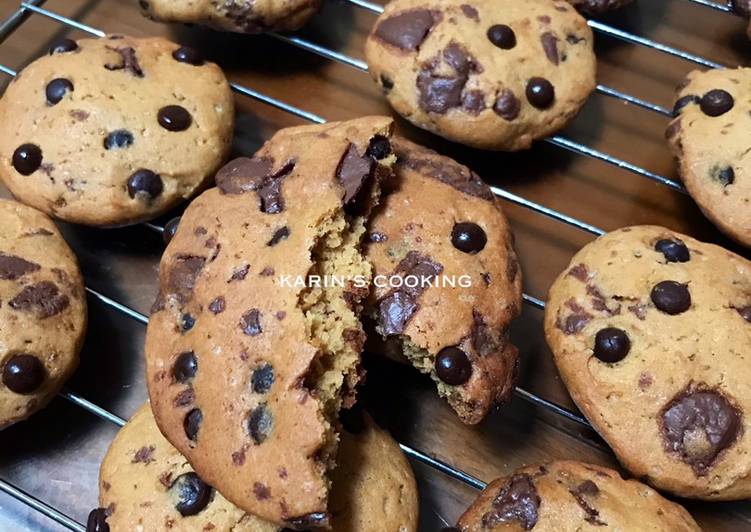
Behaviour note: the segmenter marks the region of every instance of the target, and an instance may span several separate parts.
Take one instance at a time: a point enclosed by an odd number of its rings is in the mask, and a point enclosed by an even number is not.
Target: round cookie
[[[147,331],[146,348],[147,382],[156,420],[165,436],[188,460],[201,476],[241,509],[295,530],[327,526],[328,473],[335,465],[339,408],[353,405],[356,385],[362,377],[360,353],[365,338],[358,317],[370,281],[370,267],[359,251],[366,213],[383,174],[389,174],[391,118],[368,117],[350,121],[280,130],[254,156],[229,162],[216,176],[217,187],[207,191],[189,205],[160,262],[160,290]],[[348,278],[343,284],[312,281],[334,276]]]
[[[583,13],[593,15],[601,14],[618,9],[633,2],[633,0],[567,0],[578,10]]]
[[[751,342],[751,263],[725,250],[660,227],[642,226],[621,229],[602,236],[579,251],[551,287],[545,315],[545,334],[561,376],[576,404],[614,451],[621,463],[637,477],[659,488],[685,497],[719,500],[743,499],[751,496],[751,444],[747,414],[751,405],[751,387],[746,376],[745,346]]]
[[[518,363],[518,352],[508,339],[509,323],[520,313],[522,277],[513,247],[513,238],[507,220],[489,187],[472,171],[450,159],[401,138],[395,138],[392,143],[397,157],[394,182],[370,220],[366,256],[373,266],[375,284],[370,301],[377,331],[386,339],[397,340],[408,359],[421,371],[429,374],[436,383],[440,394],[446,398],[465,423],[475,424],[481,421],[493,405],[505,402],[513,391]]]
[[[681,177],[688,191],[704,213],[721,231],[746,246],[751,246],[751,217],[748,206],[751,201],[751,157],[742,125],[748,114],[746,103],[748,92],[745,88],[751,81],[751,68],[740,68],[729,70],[693,71],[680,89],[675,105],[675,117],[668,127],[666,134],[673,152],[678,160]]]
[[[490,483],[468,510],[460,518],[457,529],[462,532],[486,532],[508,530],[533,530],[537,532],[580,532],[608,530],[651,532],[701,532],[699,526],[684,508],[664,498],[654,490],[635,480],[624,480],[618,472],[607,468],[573,461],[558,461],[542,465],[521,468],[508,477],[498,479]]]
[[[595,87],[595,57],[593,51],[593,37],[585,19],[563,0],[531,0],[521,3],[515,0],[449,0],[441,2],[426,0],[395,0],[388,3],[367,39],[365,53],[371,75],[381,87],[393,108],[412,123],[448,139],[478,148],[511,151],[529,148],[533,141],[547,136],[565,126],[577,113]]]
[[[174,22],[203,24],[220,30],[244,33],[258,33],[268,31],[293,31],[299,29],[320,9],[321,0],[246,0],[227,2],[218,2],[214,0],[138,0],[144,15],[154,20],[165,22]]]
[[[0,119],[15,126],[0,132],[0,177],[16,198],[53,216],[71,222],[97,226],[114,226],[134,223],[156,217],[202,189],[226,157],[231,143],[234,117],[232,94],[226,78],[216,65],[204,61],[197,52],[160,38],[139,38],[111,36],[99,39],[65,40],[52,47],[49,55],[39,58],[21,71],[8,87],[0,102]]]
[[[51,220],[42,213],[13,201],[0,200],[0,325],[0,428],[6,427],[29,416],[46,405],[59,391],[78,365],[79,353],[84,339],[87,320],[86,301],[83,282],[76,258]]]

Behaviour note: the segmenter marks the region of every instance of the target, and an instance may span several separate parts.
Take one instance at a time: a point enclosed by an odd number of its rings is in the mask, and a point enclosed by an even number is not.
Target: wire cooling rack
[[[687,191],[681,183],[632,163],[560,135],[555,135],[543,140],[558,148],[614,166],[683,194]],[[105,31],[43,7],[46,0],[31,0],[24,2],[6,19],[0,23],[0,43],[2,43],[32,16],[44,17],[71,29],[79,30],[97,37],[105,36]],[[597,33],[638,46],[643,46],[706,68],[719,68],[726,66],[688,51],[664,44],[595,20],[588,20],[590,27]],[[494,193],[502,199],[538,214],[595,236],[603,235],[605,231],[575,217],[530,200],[498,186],[490,186]],[[85,532],[85,526],[35,495],[20,488],[0,477],[0,490],[67,529]],[[400,442],[401,447],[407,456],[475,489],[484,489],[485,483],[474,476],[430,455],[427,451]],[[327,59],[338,62],[363,72],[367,72],[367,64],[362,60],[342,53],[300,36],[271,34],[274,38]],[[232,89],[238,94],[264,103],[312,123],[325,123],[326,119],[316,114],[238,83],[232,83]],[[517,386],[514,394],[526,401],[585,428],[591,428],[586,419],[577,412]],[[669,118],[673,111],[664,107],[599,83],[595,90],[600,94]],[[71,390],[65,390],[60,395],[69,402],[118,427],[124,425],[124,419]],[[149,323],[147,316],[96,290],[86,286],[88,294],[102,304],[142,325]],[[382,6],[363,0],[341,0],[375,14],[382,13]],[[733,10],[727,5],[705,0],[682,0],[731,14]],[[525,293],[523,297],[526,304],[541,310],[545,308],[544,301],[533,295]],[[164,232],[164,227],[156,223],[144,223],[146,229],[159,233]],[[12,77],[17,71],[0,63],[0,72]]]

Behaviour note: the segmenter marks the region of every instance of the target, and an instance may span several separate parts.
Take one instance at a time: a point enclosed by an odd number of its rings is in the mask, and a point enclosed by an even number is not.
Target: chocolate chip
[[[132,145],[134,141],[133,135],[130,131],[123,129],[119,129],[109,133],[105,138],[103,144],[105,149],[126,148]]]
[[[676,315],[684,312],[690,308],[691,304],[691,297],[687,285],[679,283],[675,281],[663,281],[654,286],[651,292],[651,299],[657,309],[670,315]]]
[[[42,152],[38,145],[27,143],[18,147],[14,152],[12,158],[13,167],[21,174],[25,176],[28,176],[35,172],[42,164]]]
[[[511,121],[517,118],[521,109],[521,103],[511,90],[507,89],[503,89],[499,95],[493,107],[494,112],[506,120]]]
[[[487,36],[491,43],[500,48],[508,50],[514,48],[517,42],[515,34],[512,28],[507,25],[498,24],[490,27],[487,32]]]
[[[382,135],[376,135],[370,139],[368,147],[366,151],[366,155],[377,160],[382,160],[391,154],[391,145],[389,139]]]
[[[63,78],[56,78],[49,82],[46,87],[45,92],[47,103],[50,105],[54,105],[60,102],[68,92],[74,91],[74,85],[70,80]]]
[[[535,107],[541,109],[549,108],[553,104],[555,97],[555,93],[553,85],[546,79],[538,77],[533,77],[528,82],[526,88],[526,96],[528,101]]]
[[[736,310],[741,317],[746,321],[750,323],[751,323],[751,306],[748,306],[740,308],[736,308]]]
[[[195,319],[190,313],[186,313],[181,316],[180,321],[180,326],[182,333],[190,330],[194,327],[195,323]]]
[[[469,254],[475,254],[483,250],[487,242],[487,237],[485,231],[477,224],[470,222],[457,222],[453,227],[451,235],[451,240],[454,247],[463,252]]]
[[[182,46],[172,52],[172,56],[176,61],[196,66],[200,66],[204,64],[204,59],[201,53],[193,48],[185,46]]]
[[[51,317],[60,313],[68,307],[70,303],[68,296],[60,293],[58,287],[53,282],[47,281],[43,281],[26,286],[13,298],[7,304],[15,310],[22,311],[33,311],[39,319],[45,319]]]
[[[427,36],[435,21],[432,11],[424,9],[415,9],[388,18],[382,21],[375,30],[375,36],[385,42],[401,49],[410,51],[417,50]]]
[[[188,351],[180,354],[176,359],[173,365],[172,372],[173,378],[176,382],[185,383],[194,377],[197,371],[197,360],[193,351]]]
[[[2,375],[2,380],[6,387],[17,394],[29,394],[35,392],[44,381],[46,374],[45,368],[41,361],[35,356],[27,354],[17,354],[9,358],[4,365]]]
[[[240,322],[240,328],[242,329],[243,333],[249,336],[255,336],[261,334],[263,331],[260,322],[261,312],[257,309],[251,309],[242,315]]]
[[[472,366],[465,352],[456,347],[445,347],[437,354],[435,362],[435,369],[438,376],[444,383],[454,386],[465,384],[471,376],[472,372]]]
[[[128,194],[132,198],[142,198],[146,200],[151,200],[158,197],[163,192],[163,183],[161,177],[152,171],[145,169],[139,169],[128,178],[127,185]]]
[[[715,89],[706,93],[700,100],[700,107],[702,111],[705,114],[711,117],[717,117],[727,112],[733,108],[734,104],[734,100],[731,94],[724,90],[720,89]]]
[[[49,50],[50,55],[72,52],[77,50],[78,46],[76,42],[71,39],[64,38],[59,40],[52,45]]]
[[[554,33],[550,32],[546,32],[541,35],[541,43],[547,57],[550,62],[557,66],[559,64],[558,45],[558,37]]]
[[[499,524],[518,521],[525,530],[532,530],[536,525],[538,518],[538,511],[541,500],[531,477],[527,474],[515,474],[503,488],[492,502],[492,510],[482,515],[482,525],[487,528],[493,528]]]
[[[213,300],[209,305],[209,310],[214,314],[218,314],[224,311],[226,303],[225,304],[225,299],[223,296],[219,296]]]
[[[274,382],[274,373],[273,366],[267,363],[263,363],[254,370],[251,376],[251,390],[256,393],[267,393],[270,389]]]
[[[697,475],[705,475],[719,454],[735,442],[741,429],[741,414],[720,391],[698,386],[692,386],[682,391],[666,405],[661,414],[663,439],[666,449],[674,453],[684,462],[690,465]]]
[[[272,237],[267,244],[267,246],[273,246],[279,243],[279,242],[288,238],[290,234],[290,230],[288,226],[285,226],[275,231]]]
[[[183,131],[189,128],[192,122],[192,118],[189,112],[184,108],[178,105],[170,105],[161,108],[157,113],[158,123],[164,128],[169,131],[176,132]]]
[[[27,274],[40,270],[41,266],[38,264],[13,255],[7,255],[0,252],[0,280],[15,280]]]
[[[690,261],[690,253],[686,245],[681,240],[677,239],[661,239],[656,242],[654,249],[658,252],[662,253],[668,262],[679,263],[684,263]]]
[[[110,527],[106,521],[107,515],[105,508],[97,508],[90,511],[88,516],[86,528],[86,532],[110,532]]]
[[[195,472],[189,472],[181,475],[176,479],[173,485],[170,489],[176,491],[177,495],[177,501],[174,508],[183,516],[192,516],[197,514],[203,510],[211,501],[213,493],[213,489],[201,480]]]
[[[184,430],[188,439],[194,442],[196,441],[202,420],[202,413],[200,409],[196,408],[188,412],[183,421]]]
[[[733,183],[735,179],[735,174],[733,168],[729,166],[714,166],[710,171],[710,177],[724,186],[727,186]]]
[[[165,244],[169,244],[169,243],[175,235],[178,229],[181,218],[179,216],[169,220],[165,225],[162,235]]]
[[[248,430],[255,444],[259,445],[265,441],[273,427],[273,417],[266,404],[262,403],[250,412],[248,423]]]
[[[612,327],[608,327],[598,331],[595,337],[594,354],[600,361],[607,363],[615,363],[625,358],[629,352],[631,346],[629,337],[626,332],[620,329]]]
[[[698,96],[694,95],[688,95],[682,97],[677,100],[674,106],[673,111],[673,117],[677,117],[680,113],[682,109],[691,104],[698,104],[701,100]]]

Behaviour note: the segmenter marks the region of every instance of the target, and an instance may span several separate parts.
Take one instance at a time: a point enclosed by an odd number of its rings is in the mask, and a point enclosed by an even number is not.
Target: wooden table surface
[[[435,394],[431,383],[412,369],[369,356],[369,377],[362,397],[398,440],[428,453],[487,482],[523,464],[559,458],[576,459],[617,467],[610,450],[594,433],[518,398],[476,427],[465,427]],[[530,151],[516,154],[491,153],[468,149],[424,133],[399,118],[398,131],[474,168],[484,179],[524,197],[607,230],[639,223],[659,224],[746,253],[720,235],[701,214],[689,197],[628,171],[541,142]],[[134,0],[49,0],[44,7],[110,33],[163,35],[198,48],[225,68],[232,80],[333,121],[369,114],[390,114],[390,110],[368,75],[265,36],[239,36],[180,26],[168,27],[141,18]],[[117,428],[58,397],[46,410],[0,434],[0,479],[9,481],[82,523],[96,502],[98,465]],[[142,352],[145,327],[90,298],[90,328],[81,365],[69,389],[126,419],[145,399]],[[88,286],[145,314],[156,293],[157,264],[163,247],[159,235],[142,226],[113,230],[98,230],[61,225],[79,257]],[[729,66],[746,64],[751,52],[743,20],[684,0],[637,0],[637,4],[602,20],[618,28],[670,44]],[[674,179],[676,168],[663,139],[666,117],[595,94],[564,136]],[[674,88],[696,65],[651,49],[597,34],[599,82],[669,108]],[[550,283],[578,249],[592,239],[592,235],[504,201],[516,237],[527,293],[544,299]],[[542,334],[542,312],[528,306],[513,328],[513,339],[520,348],[523,367],[520,386],[553,402],[574,408],[557,375]],[[421,531],[434,531],[454,521],[478,493],[473,488],[414,461],[421,497]],[[374,15],[341,0],[328,0],[325,9],[301,35],[358,59]],[[35,14],[0,46],[0,63],[17,70],[47,50],[51,41],[64,35],[80,37],[86,34]],[[250,154],[278,128],[304,123],[301,119],[239,94],[235,153]],[[705,530],[751,530],[751,506],[748,502],[715,504],[684,502]],[[60,530],[59,525],[0,493],[0,530]],[[5,18],[18,8],[18,0],[0,0],[0,17]]]

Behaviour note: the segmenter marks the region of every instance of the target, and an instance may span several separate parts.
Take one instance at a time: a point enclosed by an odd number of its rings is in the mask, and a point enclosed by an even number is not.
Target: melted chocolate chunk
[[[165,129],[172,132],[179,132],[188,129],[192,123],[192,118],[189,112],[184,107],[177,105],[171,105],[160,108],[157,115],[157,122]]]
[[[103,142],[104,148],[108,150],[113,149],[130,147],[133,144],[134,140],[133,134],[129,131],[124,129],[121,129],[110,132],[105,138]]]
[[[435,370],[439,378],[445,383],[454,386],[465,384],[470,379],[472,372],[472,365],[466,353],[457,347],[452,346],[443,348],[436,356],[435,365]]]
[[[432,112],[442,114],[454,107],[459,107],[462,103],[462,93],[471,73],[480,70],[476,62],[462,46],[452,41],[442,52],[443,61],[453,69],[453,75],[436,74],[437,61],[424,66],[418,75],[417,80],[420,107],[427,112]]]
[[[49,50],[49,55],[59,54],[72,52],[78,50],[78,46],[76,42],[71,39],[65,38],[59,40],[52,45]]]
[[[229,162],[216,174],[216,183],[219,189],[226,194],[242,194],[249,191],[257,192],[260,202],[259,206],[261,211],[268,214],[276,214],[283,211],[284,203],[281,194],[281,187],[283,179],[289,175],[294,168],[294,162],[289,161],[274,173],[272,167],[274,161],[265,157],[257,158],[239,158]]]
[[[654,286],[651,292],[651,299],[657,309],[670,315],[675,315],[683,313],[691,307],[691,297],[687,285],[673,281],[663,281]]]
[[[603,362],[608,363],[615,363],[621,361],[628,355],[631,345],[630,340],[626,332],[620,329],[612,327],[608,327],[598,331],[595,337],[594,350],[594,355]]]
[[[127,188],[129,196],[134,199],[142,199],[146,201],[150,201],[160,196],[163,191],[163,183],[161,177],[152,171],[147,169],[139,169],[130,176],[127,181]]]
[[[26,286],[12,299],[7,304],[16,311],[32,311],[40,319],[45,319],[57,315],[66,309],[70,303],[68,296],[60,293],[57,285],[49,281],[44,281]]]
[[[110,527],[106,521],[107,513],[104,508],[96,508],[90,512],[87,519],[86,532],[110,532]]]
[[[374,36],[387,43],[403,50],[412,51],[417,50],[427,36],[436,21],[433,12],[423,9],[417,9],[404,12],[388,18],[382,21],[375,30]]]
[[[595,526],[607,526],[607,523],[601,520],[599,516],[599,511],[593,507],[587,499],[587,497],[596,497],[600,491],[596,484],[590,480],[586,480],[575,488],[569,491],[574,498],[579,506],[583,509],[586,515],[584,520]]]
[[[2,373],[2,381],[5,386],[12,391],[18,394],[28,394],[32,393],[39,388],[46,378],[46,370],[43,364],[37,357],[27,354],[17,354],[12,356],[5,362]]]
[[[700,107],[703,113],[708,116],[713,117],[721,116],[732,109],[734,105],[734,100],[731,94],[721,89],[714,89],[703,95],[700,101]]]
[[[481,90],[470,90],[464,92],[462,96],[462,108],[470,114],[476,115],[486,108],[485,95]]]
[[[519,115],[521,108],[521,102],[510,89],[503,89],[499,95],[493,107],[494,112],[506,120],[511,121],[515,120]]]
[[[273,427],[273,416],[265,403],[261,403],[254,409],[251,412],[248,419],[248,427],[249,433],[255,444],[259,445],[263,443],[270,433]]]
[[[45,89],[46,100],[49,105],[55,105],[63,99],[68,92],[74,91],[74,85],[70,80],[63,78],[56,78],[48,83]]]
[[[225,298],[223,296],[219,296],[210,302],[208,309],[214,314],[218,314],[224,311],[226,306]]]
[[[491,528],[502,523],[517,521],[526,530],[532,530],[537,522],[539,505],[541,501],[531,477],[527,474],[517,474],[505,485],[492,504],[493,509],[483,515],[482,520],[483,527]]]
[[[362,199],[362,195],[370,189],[370,184],[374,175],[374,169],[376,164],[373,158],[367,155],[360,155],[355,145],[351,142],[339,162],[335,174],[338,181],[342,186],[344,190],[343,197],[345,208],[356,206]]]
[[[557,66],[559,63],[558,42],[559,40],[555,34],[551,32],[546,32],[541,35],[541,43],[547,57],[550,62]]]
[[[555,325],[567,335],[571,335],[580,332],[587,325],[593,316],[571,298],[564,305],[572,312],[562,321],[560,314]]]
[[[181,46],[172,53],[172,57],[177,61],[195,66],[200,66],[204,64],[204,59],[201,53],[194,49],[186,46]]]
[[[251,377],[251,389],[253,392],[263,394],[269,391],[274,382],[274,373],[273,366],[267,363],[263,363],[254,370]]]
[[[176,257],[172,267],[168,270],[167,285],[167,291],[171,294],[173,294],[179,303],[183,304],[187,302],[191,299],[196,280],[205,264],[205,257],[186,255],[180,255]]]
[[[690,258],[690,253],[684,242],[676,238],[672,238],[670,239],[660,239],[655,244],[655,250],[663,254],[663,255],[668,262],[679,263],[689,262]]]
[[[183,516],[192,516],[199,513],[211,502],[213,494],[212,487],[203,482],[197,474],[193,472],[189,472],[178,476],[170,490],[176,492],[177,498],[175,509]]]
[[[197,408],[190,411],[185,417],[183,423],[184,431],[188,439],[195,442],[202,422],[202,413],[200,409]]]
[[[16,171],[22,175],[28,176],[34,173],[42,164],[43,157],[41,149],[36,144],[27,143],[18,147],[14,152],[12,156],[12,164]]]
[[[40,270],[40,265],[36,263],[28,261],[20,257],[12,255],[8,255],[0,252],[0,280],[15,280],[27,274]]]
[[[473,309],[473,323],[471,335],[472,346],[479,355],[483,357],[491,354],[499,349],[499,340],[496,333],[487,324],[484,318],[477,310]]]
[[[133,75],[140,78],[144,77],[144,73],[139,64],[134,47],[113,48],[108,46],[107,48],[117,53],[121,56],[119,63],[109,63],[105,64],[105,68],[112,71],[121,70],[127,70]]]
[[[197,360],[194,351],[188,351],[180,354],[176,359],[173,365],[172,372],[173,378],[175,382],[186,383],[194,377],[198,369]]]
[[[682,461],[691,466],[696,475],[702,476],[707,474],[720,453],[735,442],[741,430],[741,413],[720,391],[701,386],[691,385],[666,404],[661,414],[661,425],[665,448],[679,457]]]
[[[261,334],[263,331],[260,322],[261,314],[258,309],[251,309],[242,315],[240,322],[240,328],[242,329],[243,333],[249,336],[255,336]]]

